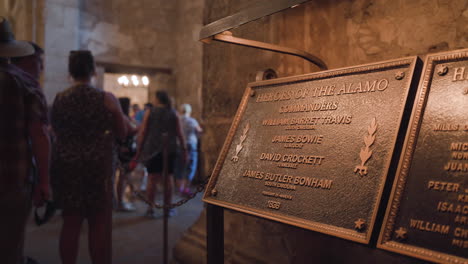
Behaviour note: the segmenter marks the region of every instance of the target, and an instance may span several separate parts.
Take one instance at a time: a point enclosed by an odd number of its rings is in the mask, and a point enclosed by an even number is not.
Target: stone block
[[[76,34],[78,34],[79,23],[80,19],[80,10],[76,7],[64,7],[64,29],[71,31],[72,31]]]
[[[47,6],[50,4],[60,5],[66,7],[64,6],[69,7],[78,8],[80,5],[80,0],[45,0],[46,7]]]
[[[55,3],[51,2],[50,4],[49,1],[46,5],[45,12],[45,18],[46,16],[45,22],[46,32],[49,27],[60,28],[64,27],[65,23],[65,14],[64,9],[66,8],[62,5]]]
[[[68,56],[70,50],[74,50],[78,48],[78,37],[76,32],[64,29],[65,28],[54,28],[50,27],[46,28],[45,37],[45,51],[47,54],[59,56]]]

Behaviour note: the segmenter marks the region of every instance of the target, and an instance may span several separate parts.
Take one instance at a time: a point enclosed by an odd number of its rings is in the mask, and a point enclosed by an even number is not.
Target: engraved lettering
[[[468,160],[468,152],[452,152],[452,159],[457,160]]]
[[[452,239],[452,246],[454,246],[462,248],[468,248],[468,240],[462,240],[456,239]]]
[[[375,87],[377,82],[376,80],[372,82],[372,84],[368,81],[366,81],[365,86],[365,91],[372,92],[376,91],[375,90]]]
[[[279,126],[300,125],[317,125],[319,121],[322,118],[318,117],[304,117],[302,118],[287,118],[269,119],[265,119],[262,121],[262,125],[265,126]]]
[[[451,172],[468,172],[468,162],[447,162],[445,166],[444,165],[444,170]]]
[[[338,102],[328,102],[326,103],[322,103],[302,104],[298,104],[286,105],[280,106],[279,111],[279,113],[289,113],[308,112],[325,111],[329,111],[336,110],[338,107]]]
[[[323,86],[319,88],[319,92],[318,94],[319,98],[321,96],[330,96],[334,95],[334,91],[335,87],[334,85],[330,86]]]
[[[454,230],[454,236],[458,238],[468,238],[468,229],[464,229],[459,227],[456,227]]]
[[[288,194],[283,194],[267,191],[262,191],[262,195],[270,197],[272,197],[288,200],[292,200],[293,198],[293,196]]]
[[[379,91],[383,91],[387,89],[389,84],[389,81],[387,79],[383,79],[379,81],[377,87],[377,88]]]
[[[321,165],[324,158],[323,156],[305,155],[290,154],[286,154],[281,158],[282,162],[291,163],[307,164],[312,165]]]
[[[295,143],[314,144],[322,144],[323,140],[323,135],[274,135],[272,139],[272,143]]]
[[[453,142],[455,143],[451,143],[451,145],[450,150],[453,151],[467,151],[468,153],[468,142]]]
[[[448,225],[443,225],[435,223],[420,220],[410,219],[410,227],[416,229],[424,231],[433,232],[442,234],[446,235],[448,234],[450,230],[450,226]]]
[[[435,124],[433,130],[436,131],[458,131],[459,129],[459,125],[455,124]]]
[[[451,203],[447,202],[438,202],[437,206],[437,210],[441,212],[452,213],[466,215],[468,214],[468,205],[464,205]]]
[[[468,217],[459,215],[458,214],[455,218],[454,222],[458,224],[462,224],[463,225],[468,224]]]
[[[468,80],[468,76],[465,76],[465,67],[456,67],[458,68],[454,68],[454,73],[452,81],[459,81]]]
[[[333,180],[315,178],[303,176],[295,176],[284,174],[277,174],[265,172],[256,171],[252,170],[246,170],[243,175],[245,177],[265,181],[265,186],[278,188],[290,190],[295,190],[297,186],[301,186],[313,188],[317,188],[330,190],[333,185]]]
[[[350,124],[352,119],[352,116],[328,116],[323,118],[322,123],[323,125],[338,124]]]
[[[260,180],[263,179],[264,176],[264,172],[251,170],[245,170],[244,174],[243,172],[243,177],[246,177],[260,179]]]
[[[333,181],[331,180],[324,179],[320,179],[305,177],[295,177],[294,180],[294,184],[297,185],[312,187],[314,188],[331,189],[331,188]]]
[[[291,148],[298,149],[302,149],[304,145],[303,143],[286,143],[285,145],[284,143],[284,148]]]
[[[428,189],[433,190],[441,191],[454,192],[458,192],[460,187],[460,184],[458,183],[445,182],[435,181],[429,181],[428,184]]]
[[[353,83],[343,83],[343,84],[336,93],[337,95],[352,94],[361,93],[365,93],[379,91],[384,91],[388,88],[389,84],[389,83],[388,79],[381,79],[379,80],[369,81]]]
[[[459,194],[457,197],[457,201],[460,202],[466,202],[464,203],[468,202],[468,195],[464,194]]]
[[[279,194],[278,197],[279,198],[287,200],[292,200],[293,198],[293,196],[292,195],[284,194]]]
[[[281,205],[281,203],[277,201],[273,201],[269,200],[268,202],[267,200],[267,207],[272,209],[279,210]]]
[[[265,186],[278,188],[290,190],[296,190],[296,186],[294,185],[279,183],[270,181],[266,181],[265,184]]]

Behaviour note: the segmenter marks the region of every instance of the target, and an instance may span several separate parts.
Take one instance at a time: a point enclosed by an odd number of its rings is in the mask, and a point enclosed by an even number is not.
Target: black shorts
[[[163,171],[163,154],[159,153],[148,161],[145,164],[148,173],[162,173]],[[168,158],[168,174],[173,174],[174,170],[176,155],[175,153],[169,153]]]

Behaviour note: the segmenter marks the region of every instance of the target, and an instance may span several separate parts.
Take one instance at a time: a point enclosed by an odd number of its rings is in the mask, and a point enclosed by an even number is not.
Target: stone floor
[[[136,202],[137,210],[134,212],[114,212],[113,219],[113,264],[126,264],[130,263],[143,264],[149,263],[153,264],[158,263],[162,263],[163,247],[162,239],[163,222],[162,218],[150,219],[143,217],[146,207],[142,202]],[[25,251],[26,255],[32,257],[42,264],[60,264],[58,249],[58,240],[61,223],[60,215],[56,215],[50,222],[40,227],[35,226],[32,219],[28,225],[27,229]],[[197,197],[177,209],[178,214],[176,216],[169,218],[169,237],[170,257],[172,253],[172,249],[185,230],[193,224],[199,216],[203,208],[203,204],[200,193]],[[82,232],[78,261],[77,264],[86,264],[91,263],[88,251],[87,234],[86,222]],[[180,197],[175,197],[175,199],[180,199]]]

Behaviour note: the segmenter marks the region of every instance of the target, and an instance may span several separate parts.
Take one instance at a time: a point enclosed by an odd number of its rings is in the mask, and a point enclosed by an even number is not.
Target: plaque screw
[[[448,72],[448,67],[444,65],[443,65],[439,67],[437,71],[438,75],[441,76],[446,75]]]
[[[404,240],[407,238],[407,230],[404,228],[400,227],[399,229],[395,231],[396,237],[397,239]]]
[[[256,92],[252,90],[250,93],[250,96],[253,97],[255,96]]]
[[[395,79],[398,80],[402,80],[405,76],[405,72],[402,71],[395,74]]]
[[[358,219],[358,220],[354,222],[355,224],[355,229],[359,231],[363,231],[366,225],[365,224],[365,220],[361,218]]]
[[[213,196],[216,196],[218,192],[216,189],[213,189],[211,192],[212,197]]]

